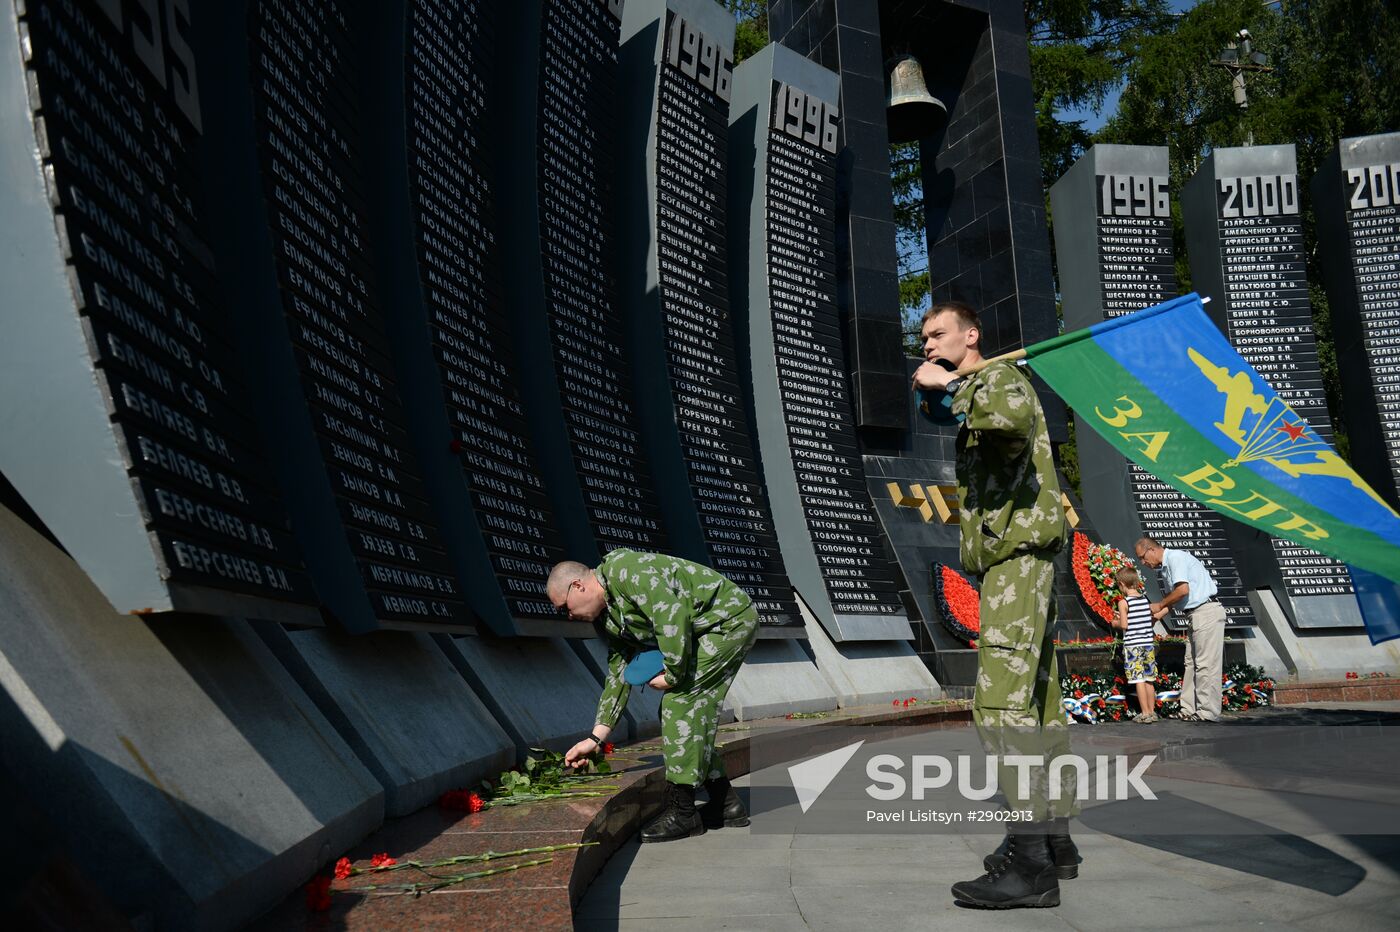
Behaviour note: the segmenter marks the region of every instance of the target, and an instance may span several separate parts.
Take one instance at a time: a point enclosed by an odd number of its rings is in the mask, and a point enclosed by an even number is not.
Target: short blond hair
[[[1140,591],[1142,588],[1142,581],[1138,571],[1133,567],[1129,566],[1119,567],[1115,574],[1115,582],[1120,589],[1125,588],[1132,588]]]
[[[555,565],[549,574],[546,588],[548,596],[552,599],[558,597],[562,598],[566,590],[572,583],[581,579],[591,572],[590,568],[582,563],[575,561],[564,561]]]

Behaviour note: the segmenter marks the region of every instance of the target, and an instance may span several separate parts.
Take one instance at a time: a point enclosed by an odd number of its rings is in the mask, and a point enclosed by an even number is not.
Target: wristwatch
[[[588,737],[593,740],[598,747],[601,747],[605,742],[594,734],[590,732]]]
[[[951,395],[955,394],[967,381],[965,377],[959,376],[954,378],[945,385],[945,392]]]

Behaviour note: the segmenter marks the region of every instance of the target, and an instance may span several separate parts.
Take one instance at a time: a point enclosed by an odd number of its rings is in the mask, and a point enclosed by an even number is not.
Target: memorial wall
[[[736,293],[745,294],[756,418],[779,538],[798,591],[835,640],[909,640],[912,636],[870,498],[856,434],[836,300],[835,251],[837,130],[840,118],[837,75],[776,44],[758,53],[742,67],[732,122],[734,164],[754,160],[758,170],[751,187],[736,184],[735,210],[748,206],[747,217],[734,217],[735,243],[747,244],[746,263],[737,262]]]
[[[10,457],[5,476],[123,609],[224,612],[338,624],[353,632],[401,626],[465,632],[482,621],[501,634],[563,634],[542,590],[548,565],[575,552],[589,562],[617,546],[677,552],[714,565],[754,594],[768,627],[802,628],[768,506],[729,300],[725,198],[733,18],[715,3],[653,4],[653,93],[619,92],[620,3],[566,1],[504,11],[482,2],[260,1],[216,6],[191,22],[183,6],[123,20],[134,4],[25,6],[35,125],[55,208],[41,214],[56,231],[50,279],[26,283],[36,300],[68,309],[15,328],[13,383],[33,381],[44,345],[82,351],[83,367],[68,365],[62,422],[77,444],[52,431],[56,406],[30,424],[35,451],[68,458],[69,494],[35,454]],[[647,106],[653,316],[620,312],[620,215],[620,99]],[[528,106],[502,84],[517,66],[502,40],[521,14],[533,19]],[[534,224],[524,250],[503,248],[525,198]],[[516,303],[521,268],[540,300]],[[538,373],[543,333],[548,338],[550,379]],[[819,283],[831,298],[830,258]],[[851,567],[836,588],[856,591]]]
[[[258,409],[237,349],[238,309],[228,301],[209,241],[211,222],[201,164],[207,153],[199,89],[203,72],[190,47],[185,3],[169,5],[183,16],[132,27],[119,4],[21,3],[17,25],[23,37],[24,71],[2,76],[10,100],[29,100],[29,120],[6,122],[8,145],[36,150],[42,166],[42,183],[22,159],[4,183],[4,223],[17,233],[6,252],[7,312],[0,391],[9,399],[1,465],[7,478],[119,610],[141,612],[177,610],[313,621],[315,595],[257,435]]]
[[[1345,139],[1313,180],[1312,193],[1318,228],[1318,247],[1323,261],[1344,400],[1343,408],[1353,467],[1393,507],[1400,507],[1400,132]]]
[[[1266,411],[1228,409],[1222,395],[1222,420],[1240,445],[1240,455],[1265,459],[1291,473],[1325,470],[1331,458],[1332,429],[1319,367],[1303,247],[1300,191],[1293,145],[1216,149],[1182,191],[1182,204],[1194,286],[1199,293],[1212,299],[1206,309],[1239,353],[1277,392],[1283,404]],[[1246,589],[1272,588],[1296,625],[1303,627],[1348,627],[1362,624],[1347,569],[1340,561],[1230,521],[1227,525]]]
[[[264,333],[266,339],[289,341],[299,378],[300,398],[282,396],[274,402],[282,406],[306,405],[320,462],[360,583],[347,590],[343,573],[334,589],[323,581],[323,598],[337,618],[352,630],[402,623],[467,624],[469,615],[437,527],[406,424],[383,318],[385,308],[376,280],[366,208],[369,183],[363,160],[362,68],[353,27],[353,4],[330,0],[260,0],[249,7],[249,59],[260,182],[286,333]],[[455,106],[441,89],[414,83],[411,130],[432,148],[425,156],[443,167],[456,162],[444,148],[451,143],[445,125],[432,123],[433,91],[440,93],[438,108]],[[450,278],[469,265],[468,242],[440,223],[416,230],[426,261]],[[441,326],[436,333],[439,358],[457,363],[466,352]],[[288,457],[289,484],[316,484],[304,456]],[[302,507],[309,499],[297,496],[296,528],[327,522],[329,515]],[[462,426],[463,431],[507,440],[509,432],[478,419]],[[420,80],[425,52],[411,48],[410,73]],[[415,23],[414,38],[434,35]],[[474,378],[465,376],[476,392],[485,388]],[[273,366],[286,355],[273,350]]]
[[[1165,147],[1097,145],[1090,149],[1050,190],[1066,330],[1080,329],[1177,297],[1167,151]],[[1220,514],[1179,492],[1121,455],[1080,419],[1077,432],[1085,506],[1106,541],[1129,553],[1139,536],[1149,535],[1167,547],[1188,551],[1202,561],[1218,584],[1220,600],[1232,625],[1254,623]],[[1170,622],[1177,627],[1185,623],[1183,612],[1174,611]]]
[[[633,128],[647,127],[644,143],[630,154],[646,156],[633,202],[646,211],[645,227],[654,233],[649,242],[623,249],[629,263],[631,316],[636,329],[634,363],[638,368],[653,430],[655,461],[669,461],[668,474],[690,491],[668,502],[677,551],[711,565],[742,586],[755,599],[765,636],[802,636],[801,619],[778,540],[755,444],[729,303],[728,256],[728,129],[733,66],[734,19],[724,8],[705,0],[636,0],[625,7],[624,32],[633,63],[623,83],[653,87],[655,95],[630,118]]]
[[[619,547],[662,552],[669,550],[656,488],[642,441],[617,292],[616,170],[618,142],[617,66],[622,3],[602,0],[545,0],[541,9],[536,127],[539,247],[556,380],[575,472],[583,491],[591,534],[603,553]]]
[[[493,142],[502,120],[496,67],[502,28],[491,4],[470,1],[447,6],[426,0],[409,0],[406,7],[403,105],[408,184],[419,305],[425,320],[441,401],[426,393],[420,404],[444,410],[449,447],[462,464],[440,506],[449,515],[465,489],[479,534],[462,555],[463,579],[478,575],[487,565],[498,581],[499,597],[487,586],[469,596],[478,615],[500,633],[518,631],[523,620],[555,617],[543,590],[543,577],[562,554],[521,397],[521,366],[514,346],[510,312],[504,299]]]

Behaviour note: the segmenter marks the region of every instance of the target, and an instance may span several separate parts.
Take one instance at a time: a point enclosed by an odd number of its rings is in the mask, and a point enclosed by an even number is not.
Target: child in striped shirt
[[[1151,723],[1158,720],[1156,713],[1156,696],[1154,684],[1157,674],[1155,662],[1153,623],[1149,601],[1142,593],[1142,581],[1137,571],[1131,567],[1122,567],[1115,573],[1115,580],[1124,597],[1117,605],[1118,616],[1113,623],[1114,627],[1124,632],[1123,639],[1125,678],[1129,684],[1135,684],[1140,712],[1135,721],[1141,723]]]

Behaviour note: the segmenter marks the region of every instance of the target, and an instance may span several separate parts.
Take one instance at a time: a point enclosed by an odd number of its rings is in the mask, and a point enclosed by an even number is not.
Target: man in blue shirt
[[[1152,605],[1154,621],[1163,618],[1173,606],[1180,602],[1188,620],[1185,666],[1181,685],[1179,718],[1189,721],[1212,722],[1221,720],[1223,647],[1226,612],[1216,597],[1218,587],[1205,566],[1190,552],[1165,548],[1152,537],[1143,537],[1134,545],[1137,558],[1148,567],[1161,568],[1163,577],[1170,589],[1161,601]]]

